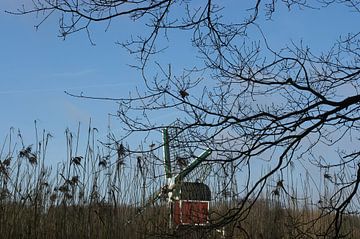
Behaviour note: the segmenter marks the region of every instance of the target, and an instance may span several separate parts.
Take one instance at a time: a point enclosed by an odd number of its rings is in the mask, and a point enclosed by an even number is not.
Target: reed
[[[65,161],[55,165],[45,165],[48,161],[47,148],[51,140],[51,135],[44,130],[40,134],[36,133],[35,142],[31,144],[25,143],[20,132],[15,134],[13,129],[4,140],[0,155],[0,237],[5,238],[137,238],[164,238],[183,237],[190,238],[188,233],[184,236],[168,229],[168,209],[165,201],[160,200],[153,203],[146,203],[149,196],[159,189],[163,182],[161,160],[154,153],[130,154],[126,145],[120,142],[103,145],[97,142],[96,137],[97,130],[89,126],[85,145],[81,146],[80,137],[80,126],[76,133],[66,130],[66,144]],[[204,227],[202,236],[208,238],[333,238],[334,213],[318,206],[310,200],[305,200],[311,197],[309,188],[303,191],[301,196],[304,200],[294,199],[297,190],[294,185],[289,184],[285,191],[277,181],[277,187],[269,186],[260,194],[243,200],[241,195],[231,183],[222,183],[224,177],[215,166],[208,180],[214,197],[211,203],[210,226]],[[360,238],[360,219],[356,213],[352,215],[344,215],[341,231],[345,238]],[[225,224],[217,223],[225,218],[232,218]],[[300,185],[310,185],[306,181]]]

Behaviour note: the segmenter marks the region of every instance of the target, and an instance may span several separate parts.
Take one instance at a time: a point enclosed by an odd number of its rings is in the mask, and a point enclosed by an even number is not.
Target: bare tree
[[[222,1],[148,0],[77,0],[35,0],[34,5],[12,13],[19,14],[42,13],[39,25],[52,15],[58,16],[60,33],[62,38],[82,30],[90,33],[92,23],[107,22],[110,27],[114,19],[128,17],[150,29],[149,33],[120,44],[139,58],[139,66],[147,88],[127,99],[105,98],[119,102],[119,109],[116,115],[125,126],[127,136],[156,132],[171,123],[154,118],[153,116],[170,112],[178,118],[176,126],[188,134],[187,146],[194,149],[210,147],[214,152],[211,163],[227,166],[231,163],[231,174],[244,179],[238,186],[238,199],[227,213],[214,223],[218,226],[236,222],[239,228],[253,206],[269,184],[273,185],[273,195],[281,194],[290,199],[300,201],[308,200],[306,195],[291,190],[290,179],[297,176],[285,174],[289,169],[292,173],[301,172],[311,178],[315,185],[311,187],[318,194],[313,197],[318,199],[319,218],[331,215],[331,220],[325,230],[316,232],[316,236],[327,236],[337,238],[343,235],[342,226],[343,218],[348,214],[359,214],[356,209],[359,205],[358,188],[360,181],[360,152],[357,147],[360,118],[360,96],[358,91],[360,86],[360,30],[355,28],[353,33],[339,39],[327,52],[319,54],[300,44],[293,43],[275,52],[267,42],[267,37],[262,30],[260,18],[270,19],[284,6],[291,10],[298,7],[305,11],[317,7],[321,9],[334,5],[344,5],[359,14],[359,2],[354,0],[346,1],[300,1],[294,0],[282,1],[259,0],[243,4],[245,10],[233,23],[226,19],[227,9]],[[155,59],[168,33],[181,31],[189,35],[191,43],[201,60],[190,70],[184,69],[182,75],[175,75],[170,67],[155,63]],[[316,188],[317,179],[312,172],[329,181],[332,189],[327,190]],[[159,74],[149,77],[147,67],[157,65]],[[247,36],[250,30],[262,37],[254,41]],[[80,98],[103,99],[95,96],[73,95]],[[290,167],[298,167],[292,172]]]

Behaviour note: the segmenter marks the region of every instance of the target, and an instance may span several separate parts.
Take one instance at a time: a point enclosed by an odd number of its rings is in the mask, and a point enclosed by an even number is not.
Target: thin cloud
[[[74,90],[82,90],[89,89],[115,87],[119,87],[131,84],[127,82],[125,83],[120,83],[98,84],[83,86],[73,87],[69,87],[49,88],[40,88],[24,89],[12,90],[8,90],[0,91],[0,95],[23,94],[27,94],[27,93],[31,94],[38,93],[59,92]]]
[[[25,4],[25,6],[28,6],[24,3],[26,3],[26,1],[20,0],[1,0],[0,7],[0,9],[8,11],[15,11],[20,8]]]
[[[91,114],[88,112],[78,107],[74,104],[69,101],[64,101],[63,104],[64,109],[66,113],[71,119],[75,121],[86,122],[91,118]]]
[[[67,72],[55,73],[50,76],[52,77],[71,78],[76,77],[80,77],[90,75],[92,75],[97,72],[95,69],[87,69],[83,70],[70,72]]]

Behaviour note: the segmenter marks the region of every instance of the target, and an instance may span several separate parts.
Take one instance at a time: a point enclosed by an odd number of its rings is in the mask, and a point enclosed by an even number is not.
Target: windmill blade
[[[125,224],[127,224],[131,223],[134,219],[143,213],[149,206],[154,205],[157,201],[163,197],[169,198],[169,188],[174,182],[172,175],[171,163],[170,154],[170,148],[169,141],[168,128],[164,128],[163,131],[163,152],[164,168],[167,185],[162,186],[161,188],[151,195],[137,212],[135,216],[130,220]]]
[[[167,186],[166,184],[165,186],[164,186],[151,195],[146,202],[143,207],[147,207],[154,204],[165,195],[167,196],[165,190],[166,192]]]
[[[181,181],[192,171],[202,162],[212,153],[212,150],[208,148],[199,156],[194,160],[182,171],[175,177],[175,183],[177,183]]]
[[[169,179],[172,177],[171,163],[170,154],[169,138],[168,134],[168,130],[169,129],[165,128],[163,130],[163,151],[165,174],[166,178]]]
[[[127,220],[126,224],[124,225],[128,225],[129,224],[146,210],[149,206],[154,205],[157,201],[163,197],[165,191],[167,188],[167,185],[165,185],[158,190],[149,197],[144,204],[144,205],[139,208],[136,213],[133,217],[132,219]]]

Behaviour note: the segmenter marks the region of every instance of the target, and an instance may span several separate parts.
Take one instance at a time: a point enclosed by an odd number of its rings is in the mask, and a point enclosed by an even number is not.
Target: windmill
[[[163,152],[164,166],[166,181],[165,190],[162,191],[167,198],[169,211],[169,227],[174,228],[185,225],[198,226],[202,226],[208,224],[208,219],[209,203],[211,199],[211,192],[209,188],[206,184],[199,182],[185,182],[183,179],[201,164],[211,153],[211,149],[207,149],[203,152],[187,165],[182,165],[181,171],[175,175],[172,171],[169,136],[167,127],[163,131]]]
[[[194,159],[188,165],[182,165],[179,172],[173,172],[173,168],[170,150],[170,143],[168,130],[166,127],[163,131],[163,153],[164,167],[165,185],[160,188],[153,196],[149,198],[145,204],[138,212],[136,216],[141,214],[147,207],[153,204],[160,199],[165,199],[167,202],[167,207],[169,210],[169,228],[172,230],[177,230],[186,226],[199,227],[206,226],[209,222],[208,214],[209,210],[209,203],[211,199],[211,192],[209,188],[206,184],[199,182],[193,182],[185,181],[185,178],[192,172],[212,153],[211,149],[207,149]],[[128,220],[127,224],[132,221]]]

